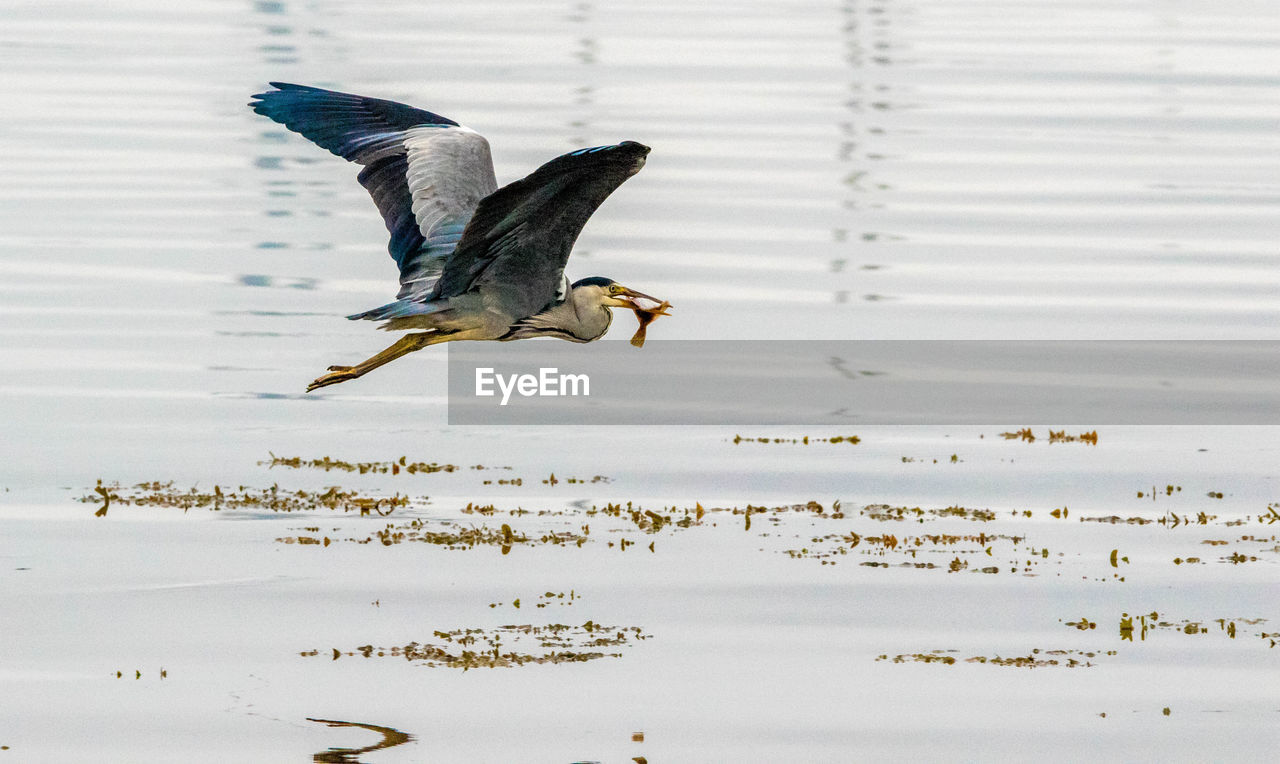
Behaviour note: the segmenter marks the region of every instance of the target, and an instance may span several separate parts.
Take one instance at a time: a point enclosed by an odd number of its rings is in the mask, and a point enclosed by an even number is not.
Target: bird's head
[[[638,292],[605,277],[591,277],[574,283],[571,288],[573,303],[578,306],[595,306],[609,314],[608,308],[620,307],[633,310],[639,322],[639,327],[631,341],[632,346],[641,347],[645,342],[646,327],[660,316],[669,315],[670,303]]]
[[[605,307],[627,308],[638,312],[654,310],[662,301],[624,286],[606,277],[589,277],[576,282],[571,286],[575,296],[584,295],[589,302]]]

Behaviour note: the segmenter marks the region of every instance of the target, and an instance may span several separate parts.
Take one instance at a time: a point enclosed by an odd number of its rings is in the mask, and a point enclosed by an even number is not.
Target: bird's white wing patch
[[[466,127],[420,127],[407,130],[404,142],[408,162],[407,181],[412,197],[412,211],[428,246],[445,243],[436,239],[449,238],[454,245],[465,224],[481,200],[497,189],[489,145],[484,137]],[[456,233],[448,230],[457,227]]]

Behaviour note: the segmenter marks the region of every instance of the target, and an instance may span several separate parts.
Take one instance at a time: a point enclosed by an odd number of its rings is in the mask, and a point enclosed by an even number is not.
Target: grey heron
[[[400,270],[400,288],[394,302],[347,317],[382,322],[385,330],[412,331],[387,348],[355,366],[334,366],[307,387],[308,391],[354,379],[386,363],[433,344],[463,340],[507,341],[537,337],[554,337],[575,342],[592,342],[608,332],[614,307],[634,310],[642,323],[632,344],[642,343],[644,326],[671,306],[602,276],[569,282],[563,271],[574,243],[589,217],[620,184],[640,170],[650,149],[633,141],[579,149],[551,160],[526,177],[498,188],[488,142],[480,134],[446,117],[400,103],[295,84],[272,82],[274,90],[254,95],[250,107],[340,157],[363,166],[357,178],[373,198],[390,234],[389,252]]]

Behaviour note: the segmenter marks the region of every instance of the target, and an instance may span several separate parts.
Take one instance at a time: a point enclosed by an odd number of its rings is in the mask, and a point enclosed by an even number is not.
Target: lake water
[[[489,137],[501,183],[571,149],[632,138],[653,147],[647,166],[600,209],[577,243],[570,276],[607,275],[677,306],[648,330],[652,340],[905,339],[1280,340],[1280,7],[1268,2],[578,2],[65,2],[0,8],[0,335],[7,371],[0,383],[0,602],[7,617],[0,680],[0,761],[567,761],[1134,760],[1266,760],[1280,741],[1280,489],[1276,427],[1119,427],[1087,421],[904,427],[607,427],[449,427],[444,352],[423,351],[353,382],[308,395],[302,389],[329,364],[359,361],[386,345],[386,336],[341,317],[389,301],[396,287],[383,227],[351,167],[248,110],[246,101],[277,79],[401,100],[457,119]]]

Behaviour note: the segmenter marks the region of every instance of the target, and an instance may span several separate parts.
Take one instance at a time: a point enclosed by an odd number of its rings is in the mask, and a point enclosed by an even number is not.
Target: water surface
[[[443,354],[424,352],[317,396],[301,392],[328,364],[363,360],[388,339],[341,316],[386,302],[395,287],[383,229],[351,167],[250,112],[244,103],[271,80],[309,83],[406,101],[465,122],[489,137],[503,183],[572,148],[633,138],[653,147],[648,164],[591,219],[570,265],[571,276],[606,275],[679,306],[649,332],[666,339],[1280,339],[1280,15],[1271,3],[826,2],[608,3],[209,2],[20,5],[1,10],[0,335],[7,370],[0,388],[5,444],[0,461],[0,600],[17,619],[1,670],[0,743],[15,760],[304,760],[320,751],[376,746],[381,727],[414,736],[360,760],[761,760],[1109,758],[1261,759],[1276,742],[1275,579],[1276,434],[1273,428],[1098,428],[1098,442],[1049,442],[1048,431],[1091,432],[1091,421],[890,428],[448,428]],[[589,621],[644,630],[617,658],[464,671],[398,659],[301,655],[430,642],[435,631]],[[173,481],[174,491],[346,489],[413,500],[392,514],[188,509],[79,503],[102,480],[124,499],[142,481]],[[431,544],[283,543],[280,538],[358,538],[414,518],[440,528],[506,524],[525,535],[593,527],[589,544],[450,549]],[[512,467],[409,475],[267,468],[270,456]],[[717,509],[691,528],[648,529],[628,518],[585,514],[612,502],[667,513]],[[977,535],[1003,538],[943,547],[925,539],[914,561],[865,538]],[[996,664],[1054,649],[1092,666]],[[878,505],[921,509],[927,521],[876,519]],[[574,605],[536,608],[539,596],[573,590]],[[940,513],[949,507],[991,511],[990,521]],[[735,441],[735,436],[812,440],[811,444]],[[824,511],[749,512],[814,502]],[[1036,442],[1000,437],[1030,425]],[[468,502],[507,514],[469,515]]]

